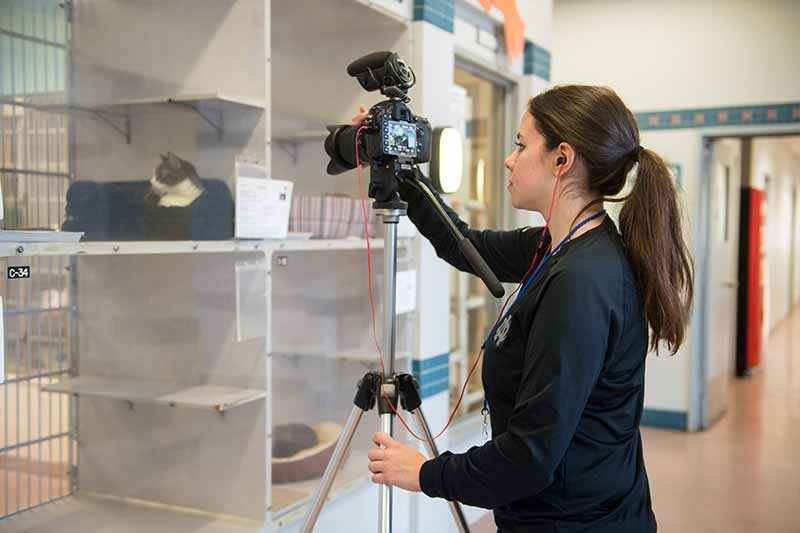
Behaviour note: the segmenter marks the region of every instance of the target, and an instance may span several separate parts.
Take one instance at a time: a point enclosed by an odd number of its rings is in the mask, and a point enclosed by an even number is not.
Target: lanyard
[[[570,231],[564,239],[553,249],[542,260],[525,283],[516,297],[515,302],[519,300],[530,284],[537,276],[548,260],[559,251],[564,244],[582,227],[601,216],[606,214],[606,210],[603,210],[585,219]],[[504,316],[510,311],[510,307],[506,312]]]
[[[540,262],[534,270],[530,277],[526,280],[519,292],[514,302],[515,303],[521,298],[523,294],[551,257],[555,255],[562,247],[578,230],[590,222],[606,214],[606,210],[603,210],[585,219],[571,230],[558,244],[558,245],[549,252]],[[488,412],[488,401],[484,398],[482,412],[484,419],[484,435],[486,438],[486,431]],[[496,326],[490,332],[484,344],[488,344],[498,325],[502,323],[502,320],[499,320]],[[503,318],[507,316],[514,304],[504,313]]]
[[[590,222],[607,213],[603,210],[585,219],[571,230],[558,244],[558,245],[549,252],[539,263],[531,275],[525,282],[515,299],[514,303],[517,302],[551,257],[555,255],[561,248],[577,231]],[[496,326],[491,330],[484,343],[488,343],[492,336],[495,332],[497,327],[503,321],[499,320]],[[513,303],[506,311],[502,318],[505,318],[511,310]]]

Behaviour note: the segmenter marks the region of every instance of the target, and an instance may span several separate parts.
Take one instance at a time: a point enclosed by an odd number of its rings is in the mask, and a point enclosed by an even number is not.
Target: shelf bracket
[[[223,117],[223,113],[220,109],[217,113],[216,121],[209,114],[201,109],[198,105],[191,103],[178,101],[171,99],[167,100],[171,103],[185,107],[192,110],[196,113],[217,132],[218,138],[221,141],[223,134],[223,128],[224,124]]]
[[[131,126],[130,115],[127,113],[123,115],[121,114],[89,109],[81,109],[90,112],[99,119],[100,119],[125,138],[127,144],[131,144]],[[119,120],[121,118],[122,125],[118,125],[113,119],[115,118]]]
[[[299,147],[297,142],[274,141],[274,144],[292,158],[293,164],[297,165],[299,156]]]

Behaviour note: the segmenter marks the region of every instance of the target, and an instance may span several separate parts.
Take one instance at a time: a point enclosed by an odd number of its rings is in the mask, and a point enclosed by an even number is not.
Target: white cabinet
[[[0,529],[21,532],[268,532],[301,519],[337,433],[351,409],[358,378],[380,368],[371,323],[364,240],[345,240],[209,241],[0,242],[0,268],[30,266],[30,279],[1,279],[6,383],[0,386],[2,469],[0,473]],[[160,155],[170,151],[195,165],[200,177],[221,180],[234,192],[237,162],[257,162],[269,177],[294,180],[299,193],[356,192],[355,175],[327,179],[321,132],[326,124],[347,122],[359,105],[383,98],[365,92],[344,72],[349,62],[369,52],[387,48],[409,57],[412,0],[229,0],[42,0],[48,9],[41,20],[62,24],[58,40],[24,21],[40,20],[27,0],[13,0],[0,10],[0,25],[20,76],[2,96],[5,229],[54,228],[62,223],[69,185],[83,180],[101,183],[150,180]],[[332,492],[334,499],[369,481],[364,461],[374,425],[364,424]],[[319,443],[273,461],[273,445],[290,423],[316,429]],[[396,371],[407,372],[416,334],[415,310],[398,315]],[[372,239],[376,330],[381,335],[382,241]],[[400,240],[399,270],[414,270],[411,242]],[[32,96],[29,83],[45,71],[46,90]],[[54,47],[57,62],[38,49]],[[272,152],[273,138],[286,149]]]
[[[62,457],[70,474],[71,495],[62,500],[3,520],[14,531],[58,530],[63,532],[120,531],[193,531],[201,521],[206,531],[263,531],[301,518],[351,408],[358,378],[379,367],[370,321],[365,243],[360,240],[333,241],[272,241],[177,243],[2,244],[0,266],[31,266],[32,278],[4,281],[6,294],[18,295],[4,301],[3,323],[7,344],[17,356],[9,370],[31,372],[35,359],[44,377],[32,384],[49,403],[65,401],[61,418],[69,452]],[[30,336],[32,324],[25,320],[24,308],[49,290],[50,279],[37,276],[37,266],[56,260],[68,264],[73,290],[62,306],[69,310],[66,330],[44,329],[39,338]],[[332,492],[333,498],[369,481],[364,463],[373,427],[365,423]],[[302,424],[319,432],[319,442],[273,462],[273,443],[282,439],[287,424]],[[414,312],[398,316],[398,371],[407,371],[413,336]],[[51,415],[39,409],[21,413],[34,428],[50,422]],[[378,327],[382,310],[381,275],[372,272]],[[47,341],[63,338],[66,355],[55,362]],[[408,243],[400,243],[399,268],[404,271],[412,263]],[[382,241],[372,241],[375,268],[382,263]],[[7,424],[20,425],[17,412],[8,412]]]

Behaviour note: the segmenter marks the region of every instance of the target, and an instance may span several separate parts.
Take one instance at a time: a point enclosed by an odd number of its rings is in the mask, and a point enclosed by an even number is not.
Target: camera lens
[[[329,134],[326,138],[324,143],[325,151],[331,159],[327,167],[327,173],[331,175],[337,175],[352,169],[356,168],[356,151],[355,140],[360,126],[328,126]],[[358,157],[360,162],[364,163],[368,161],[367,155],[363,147],[359,147]]]

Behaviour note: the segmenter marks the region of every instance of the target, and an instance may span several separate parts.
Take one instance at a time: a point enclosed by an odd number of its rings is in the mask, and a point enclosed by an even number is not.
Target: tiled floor
[[[793,314],[780,325],[771,336],[763,368],[750,378],[734,381],[728,413],[709,431],[691,434],[643,427],[646,464],[651,484],[652,498],[661,533],[800,533],[800,308],[796,308]],[[493,522],[489,515],[472,529],[473,533],[496,532]]]

